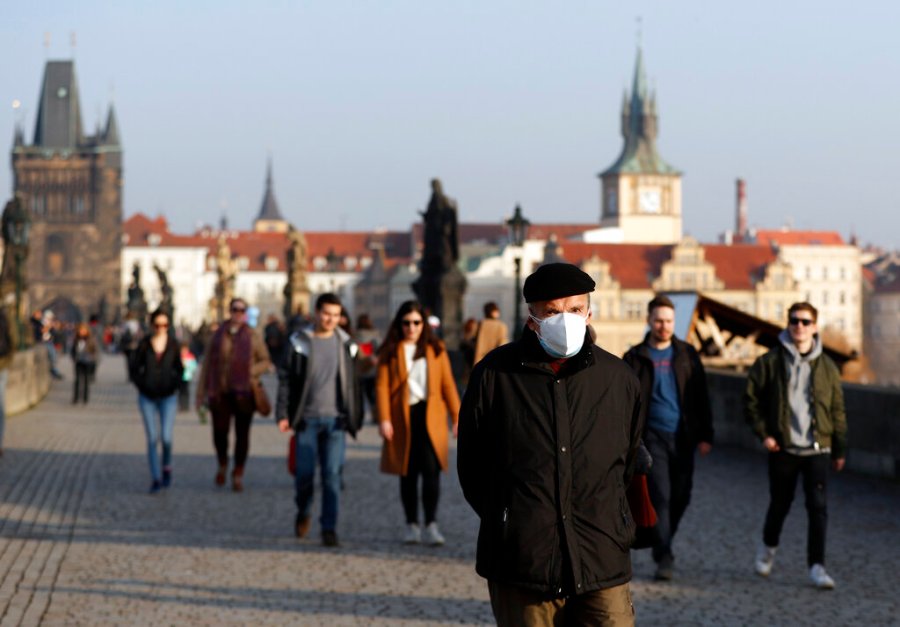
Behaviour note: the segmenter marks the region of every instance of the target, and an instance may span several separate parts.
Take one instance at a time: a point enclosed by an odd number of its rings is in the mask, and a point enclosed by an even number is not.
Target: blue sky
[[[885,247],[900,248],[900,200],[896,191],[900,161],[900,42],[900,3],[776,2],[587,2],[479,1],[437,2],[408,0],[290,2],[41,0],[6,4],[0,10],[0,133],[10,149],[15,118],[23,119],[30,142],[45,59],[73,58],[69,33],[76,32],[75,58],[85,127],[92,130],[113,98],[125,151],[125,213],[165,214],[176,231],[191,231],[199,222],[216,223],[224,211],[233,227],[248,227],[262,200],[267,153],[273,153],[276,196],[286,217],[303,230],[407,228],[427,202],[431,177],[440,177],[448,194],[458,199],[462,221],[497,221],[509,215],[517,202],[532,221],[593,222],[599,217],[599,172],[611,164],[620,152],[619,109],[635,63],[637,16],[642,16],[643,57],[659,103],[661,155],[684,173],[684,230],[706,242],[734,224],[734,178],[746,178],[751,226],[836,230]],[[12,173],[0,168],[0,186],[8,196]],[[43,44],[45,31],[52,35],[49,50]]]

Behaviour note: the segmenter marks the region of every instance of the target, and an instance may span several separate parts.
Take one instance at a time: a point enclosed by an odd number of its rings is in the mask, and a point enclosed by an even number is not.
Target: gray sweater
[[[779,336],[780,341],[786,350],[788,357],[785,362],[787,372],[789,403],[791,410],[791,427],[789,452],[812,452],[815,441],[812,426],[812,393],[810,384],[811,372],[810,362],[822,354],[822,345],[818,336],[814,336],[812,349],[806,355],[801,355],[792,340],[788,331],[784,329]]]

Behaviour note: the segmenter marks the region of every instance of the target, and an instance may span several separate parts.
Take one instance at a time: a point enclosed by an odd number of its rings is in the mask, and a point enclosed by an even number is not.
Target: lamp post
[[[21,311],[22,307],[23,277],[23,266],[27,257],[30,229],[30,217],[24,206],[21,197],[17,195],[5,207],[2,220],[3,238],[13,254],[15,274],[16,328],[18,332],[18,350],[24,349],[25,344],[25,336]]]
[[[520,311],[521,289],[521,275],[522,247],[527,235],[527,230],[530,223],[522,214],[521,206],[517,204],[512,217],[506,223],[509,230],[509,236],[510,244],[517,248],[517,253],[514,258],[515,268],[514,297],[514,339],[520,339],[522,323]]]

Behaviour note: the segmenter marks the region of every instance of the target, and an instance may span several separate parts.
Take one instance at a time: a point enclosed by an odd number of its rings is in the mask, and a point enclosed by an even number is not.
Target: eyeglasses
[[[401,322],[404,327],[412,326],[413,327],[417,327],[423,324],[423,319],[417,319],[414,320],[410,319],[405,319],[401,321]]]
[[[237,307],[233,307],[229,310],[233,313],[246,313],[247,309],[245,308]]]
[[[802,325],[803,326],[810,326],[815,322],[811,319],[805,318],[789,317],[789,324],[792,326]]]

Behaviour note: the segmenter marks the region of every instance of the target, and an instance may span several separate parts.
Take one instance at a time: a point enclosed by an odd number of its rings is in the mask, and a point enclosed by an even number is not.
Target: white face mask
[[[542,320],[535,317],[529,316],[539,325],[537,336],[542,347],[549,355],[559,358],[567,358],[572,357],[578,353],[584,344],[587,317],[572,313],[562,313],[550,316]]]

